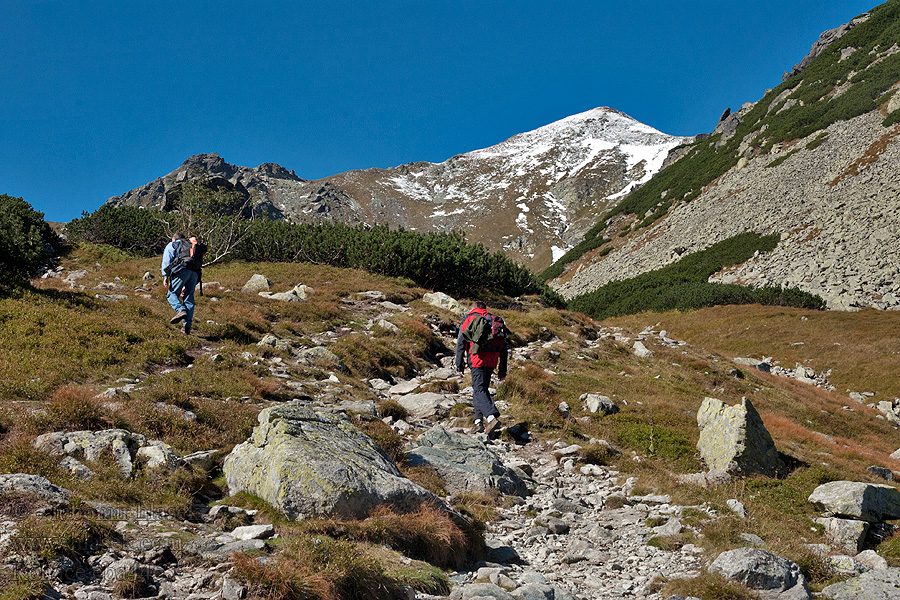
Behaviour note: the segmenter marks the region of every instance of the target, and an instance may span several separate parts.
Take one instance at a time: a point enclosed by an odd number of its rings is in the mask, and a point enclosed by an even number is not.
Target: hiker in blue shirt
[[[170,320],[171,325],[183,321],[183,333],[188,336],[191,332],[195,304],[194,293],[199,277],[199,273],[186,267],[183,263],[183,257],[186,253],[190,257],[189,250],[192,244],[182,233],[175,233],[171,241],[164,249],[161,268],[167,292],[167,299],[175,314]]]

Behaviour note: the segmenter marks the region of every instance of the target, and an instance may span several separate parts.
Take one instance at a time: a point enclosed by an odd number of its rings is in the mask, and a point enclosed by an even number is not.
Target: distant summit
[[[453,157],[441,163],[417,162],[386,169],[353,170],[318,180],[305,180],[277,164],[267,163],[252,169],[226,163],[218,154],[202,154],[188,158],[180,168],[157,180],[108,200],[109,204],[168,209],[167,194],[179,185],[203,174],[217,183],[252,197],[258,214],[300,222],[334,220],[346,223],[386,224],[421,231],[464,231],[469,241],[482,243],[494,250],[499,250],[534,269],[544,268],[581,238],[597,216],[660,170],[671,149],[690,140],[667,135],[610,108],[596,108],[515,136],[494,146]]]

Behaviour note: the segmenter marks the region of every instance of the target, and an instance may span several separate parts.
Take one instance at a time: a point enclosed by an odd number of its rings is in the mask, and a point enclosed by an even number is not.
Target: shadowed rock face
[[[829,516],[848,517],[865,521],[871,523],[877,523],[885,520],[900,518],[900,490],[890,485],[848,481],[834,481],[817,487],[809,497],[809,501]]]
[[[305,516],[338,516],[346,518],[363,518],[374,508],[381,505],[389,505],[401,511],[413,510],[423,503],[441,504],[434,495],[405,478],[386,454],[368,437],[346,419],[323,413],[317,413],[297,405],[286,405],[263,410],[258,417],[259,423],[249,440],[237,446],[226,459],[223,468],[230,492],[245,491],[259,496],[293,519]]]
[[[701,430],[697,446],[702,458],[710,469],[718,469],[734,474],[748,475],[756,473],[768,476],[776,476],[783,468],[783,464],[779,457],[771,436],[766,429],[758,413],[747,398],[743,398],[740,405],[729,406],[714,398],[706,398],[697,413],[697,420]]]

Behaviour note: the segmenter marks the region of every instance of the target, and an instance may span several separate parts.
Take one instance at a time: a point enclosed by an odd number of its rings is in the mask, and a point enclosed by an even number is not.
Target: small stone
[[[274,525],[268,524],[263,525],[255,525],[236,527],[230,534],[231,536],[238,540],[268,539],[275,534]]]

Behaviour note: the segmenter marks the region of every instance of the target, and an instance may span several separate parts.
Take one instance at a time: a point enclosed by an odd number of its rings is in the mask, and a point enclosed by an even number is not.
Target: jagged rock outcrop
[[[294,404],[263,409],[251,438],[235,447],[225,460],[223,468],[231,494],[245,491],[259,496],[293,519],[309,516],[339,516],[347,518],[363,518],[375,507],[388,504],[399,510],[412,510],[425,503],[442,504],[434,495],[404,477],[390,458],[367,436],[345,418],[319,412]]]
[[[813,44],[810,53],[794,66],[790,72],[785,72],[783,76],[783,81],[786,81],[792,77],[800,73],[808,67],[814,59],[830,46],[834,42],[842,37],[853,28],[857,25],[866,21],[870,17],[870,13],[864,13],[847,23],[840,26],[840,27],[823,32],[818,40]]]
[[[223,189],[238,193],[242,199],[250,199],[256,215],[271,218],[284,218],[276,203],[293,195],[299,184],[306,182],[293,172],[273,163],[265,163],[255,168],[240,167],[226,162],[216,152],[191,156],[176,170],[149,183],[107,200],[107,204],[115,206],[138,206],[150,209],[169,210],[182,185],[190,181],[202,180],[215,189]]]

